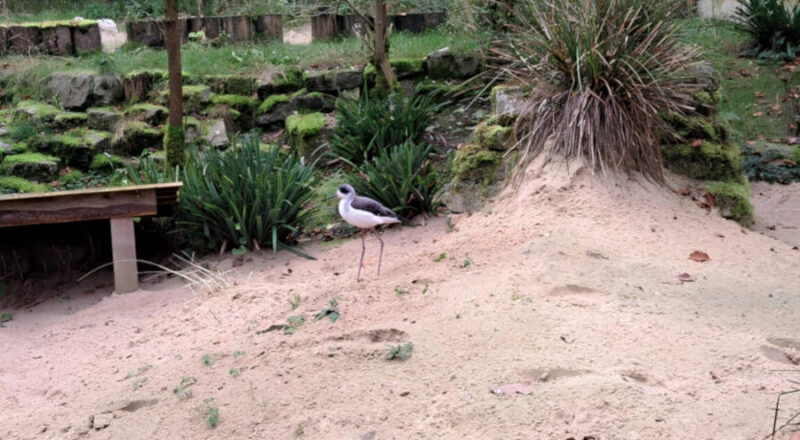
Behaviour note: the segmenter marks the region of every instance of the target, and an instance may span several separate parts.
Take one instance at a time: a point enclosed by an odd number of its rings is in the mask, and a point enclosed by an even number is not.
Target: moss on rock
[[[200,112],[209,104],[212,93],[210,87],[203,85],[185,85],[182,89],[184,112]],[[170,91],[166,90],[160,93],[162,102],[166,104],[168,101]]]
[[[63,111],[54,106],[40,102],[30,101],[22,101],[17,104],[15,115],[15,120],[25,120],[36,123],[41,122],[47,123],[53,121],[59,114],[63,113]]]
[[[696,148],[690,144],[676,145],[668,145],[663,147],[665,163],[670,169],[695,179],[722,181],[737,181],[742,173],[742,161],[739,149],[734,146],[723,146],[709,142],[704,142]]]
[[[44,192],[49,189],[46,185],[33,182],[21,177],[15,176],[2,176],[0,179],[0,192],[23,193]]]
[[[488,121],[484,121],[477,125],[474,131],[475,138],[480,145],[491,150],[500,151],[505,151],[507,148],[507,142],[510,136],[512,129],[509,127],[504,127],[500,125],[490,125]]]
[[[52,156],[39,153],[23,153],[6,156],[0,166],[0,173],[45,181],[52,181],[57,173],[60,162],[59,158]]]
[[[702,139],[714,142],[719,142],[723,141],[719,136],[712,122],[702,116],[686,116],[673,113],[664,116],[664,121],[671,126],[680,137],[686,140]]]
[[[261,104],[258,109],[257,113],[260,115],[268,113],[273,110],[278,103],[282,103],[289,102],[289,97],[284,94],[279,95],[272,95],[266,98]]]
[[[257,89],[256,82],[256,78],[250,76],[230,75],[209,75],[204,78],[205,83],[209,86],[214,93],[221,94],[245,95],[250,96],[254,94]]]
[[[246,96],[231,94],[224,94],[220,95],[214,94],[211,97],[211,102],[216,105],[224,105],[230,108],[235,109],[241,112],[251,112],[257,107],[257,101],[250,96]]]
[[[310,159],[310,158],[316,147],[316,143],[314,141],[321,133],[326,121],[325,115],[321,113],[311,113],[307,114],[296,114],[288,116],[286,120],[286,126],[287,130],[291,136],[295,147],[300,155]]]
[[[300,114],[290,115],[286,120],[286,127],[291,135],[306,138],[312,137],[320,133],[325,123],[325,115],[321,113],[311,113],[307,114]]]
[[[68,112],[66,113],[62,113],[56,116],[53,120],[53,124],[56,128],[65,130],[86,125],[88,118],[87,113],[75,112]]]
[[[468,144],[456,151],[453,161],[453,171],[457,181],[464,181],[488,184],[490,183],[502,161],[502,156],[500,153],[486,149],[477,144]]]
[[[750,224],[753,220],[754,206],[750,203],[751,193],[750,184],[746,177],[741,176],[740,183],[734,182],[713,182],[709,184],[708,190],[714,197],[716,205],[720,207],[720,211],[723,216],[734,220],[744,225]]]

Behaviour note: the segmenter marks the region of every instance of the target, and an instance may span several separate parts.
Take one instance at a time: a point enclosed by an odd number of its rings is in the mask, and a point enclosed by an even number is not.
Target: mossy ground
[[[723,215],[744,225],[750,224],[753,220],[754,206],[750,203],[751,193],[749,181],[743,176],[739,182],[713,182],[709,184],[708,190],[713,196]]]
[[[668,167],[680,173],[696,179],[723,181],[738,181],[742,173],[742,162],[740,150],[734,146],[723,146],[709,142],[703,142],[700,146],[696,147],[691,144],[669,145],[663,147],[665,161]]]
[[[46,185],[33,182],[21,177],[15,176],[0,176],[0,193],[14,193],[18,192],[22,193],[43,192],[47,191],[49,189]]]
[[[456,151],[453,161],[453,171],[456,181],[465,181],[486,184],[490,183],[502,161],[502,154],[489,150],[477,144],[468,144]]]

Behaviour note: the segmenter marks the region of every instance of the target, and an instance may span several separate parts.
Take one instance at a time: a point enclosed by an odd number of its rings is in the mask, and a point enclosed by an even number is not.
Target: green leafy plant
[[[445,260],[446,258],[446,253],[442,253],[436,258],[432,260],[435,262],[440,262]]]
[[[410,342],[404,344],[400,344],[389,348],[386,358],[388,360],[404,360],[410,357],[413,349],[413,344]]]
[[[40,127],[33,123],[25,120],[22,120],[10,126],[8,136],[13,140],[17,142],[25,142],[38,135],[40,130]]]
[[[518,167],[524,167],[535,157],[544,152],[549,157],[556,153],[567,158],[585,157],[594,169],[607,170],[637,171],[657,181],[663,181],[663,163],[658,134],[675,132],[662,120],[662,115],[671,113],[684,114],[692,101],[691,92],[701,87],[697,80],[700,63],[697,52],[681,43],[678,38],[679,24],[677,20],[686,4],[680,0],[650,1],[646,0],[526,0],[514,8],[516,22],[510,26],[508,38],[492,50],[498,62],[499,73],[523,83],[538,85],[527,91],[522,113],[516,120],[514,132],[521,153]],[[545,143],[551,140],[553,144],[545,150]]]
[[[305,321],[305,317],[301,315],[295,315],[297,316],[292,316],[287,319],[288,323],[283,328],[283,334],[288,335],[294,334],[297,329],[302,326]]]
[[[736,19],[735,23],[737,28],[749,34],[756,44],[754,54],[785,54],[787,58],[794,58],[794,54],[800,47],[800,7],[796,4],[790,5],[782,0],[739,0],[735,15]]]
[[[206,366],[212,366],[214,362],[213,361],[210,355],[203,355],[201,359],[202,363]]]
[[[218,424],[219,418],[219,413],[218,408],[210,406],[214,403],[214,398],[208,398],[203,401],[207,405],[207,409],[205,415],[210,427],[215,429]]]
[[[365,86],[358,100],[339,100],[337,104],[337,128],[330,142],[330,154],[354,166],[358,166],[374,157],[384,150],[407,142],[420,143],[425,130],[431,123],[433,114],[447,103],[435,103],[433,94],[424,94],[418,86],[408,97],[403,92],[393,92],[385,97],[370,95]]]
[[[298,294],[294,294],[294,296],[288,300],[289,303],[292,311],[296,310],[299,306],[301,301],[301,296]]]
[[[13,320],[13,314],[11,313],[3,313],[1,314],[0,315],[0,327],[5,327],[4,323],[9,322]]]
[[[233,357],[235,361],[236,360],[240,357],[246,356],[244,355],[247,354],[243,351],[236,351],[233,353]]]
[[[248,134],[224,153],[214,150],[206,152],[193,151],[184,173],[184,185],[181,191],[181,214],[179,223],[195,245],[201,245],[207,249],[218,249],[225,244],[249,247],[256,243],[260,246],[269,245],[274,250],[285,248],[292,250],[288,245],[292,240],[292,235],[310,214],[306,206],[313,196],[314,177],[310,168],[305,166],[294,156],[285,157],[275,147],[263,150],[259,147],[258,135]]]
[[[229,374],[234,377],[239,377],[241,373],[239,369],[237,368],[233,368],[229,369]]]
[[[442,187],[441,179],[430,157],[434,147],[409,140],[387,150],[380,150],[374,158],[360,166],[359,173],[352,180],[352,184],[358,194],[375,199],[405,218],[427,212],[435,212],[435,197]]]
[[[193,393],[190,387],[197,383],[197,379],[194,377],[184,377],[176,388],[173,389],[173,393],[180,399],[187,399],[192,397]]]
[[[329,301],[329,306],[319,312],[315,317],[315,322],[327,317],[332,323],[337,321],[340,316],[340,312],[337,306],[339,297],[335,297]]]

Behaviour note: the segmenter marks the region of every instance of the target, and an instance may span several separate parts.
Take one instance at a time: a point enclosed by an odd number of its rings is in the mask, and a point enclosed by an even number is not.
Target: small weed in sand
[[[408,293],[408,292],[402,289],[398,288],[394,288],[394,290],[395,294],[399,297],[403,297],[404,295]]]
[[[299,437],[303,435],[304,433],[304,429],[302,424],[298,424],[297,428],[295,429],[294,434],[295,437]]]
[[[447,258],[446,253],[442,253],[436,258],[432,260],[437,263],[443,261]]]
[[[239,369],[237,368],[232,368],[229,370],[229,374],[233,377],[239,377],[241,373]]]
[[[214,362],[213,361],[210,356],[211,355],[204,355],[201,359],[203,364],[206,366],[212,366]]]
[[[5,327],[3,323],[11,321],[13,320],[13,314],[11,313],[4,313],[0,314],[0,327]]]
[[[305,320],[304,316],[300,315],[295,315],[297,316],[292,316],[288,318],[288,324],[283,327],[283,334],[288,335],[294,334],[297,329],[303,324]]]
[[[465,268],[469,267],[472,263],[472,261],[468,255],[460,266],[461,268]]]
[[[183,400],[191,398],[193,394],[192,390],[188,388],[197,383],[197,379],[194,377],[184,377],[179,384],[173,391],[178,398]]]
[[[340,312],[337,306],[339,298],[335,297],[329,301],[329,306],[318,313],[315,317],[315,321],[318,321],[326,317],[328,317],[332,323],[336,321],[340,316]]]
[[[413,349],[413,344],[410,342],[404,344],[400,344],[389,348],[386,358],[388,360],[404,360],[410,357]]]
[[[296,310],[299,306],[301,301],[301,297],[299,294],[295,294],[292,298],[288,300],[289,303],[292,311]]]
[[[146,377],[135,380],[133,383],[133,390],[135,391],[144,386],[145,382],[146,384],[148,380]]]
[[[208,407],[205,414],[209,424],[211,428],[215,428],[218,424],[219,418],[219,413],[218,408],[212,406],[214,399],[212,398],[208,398],[203,401]]]
[[[246,356],[244,355],[247,354],[243,351],[236,351],[233,353],[233,357],[235,361],[236,360],[240,357]]]

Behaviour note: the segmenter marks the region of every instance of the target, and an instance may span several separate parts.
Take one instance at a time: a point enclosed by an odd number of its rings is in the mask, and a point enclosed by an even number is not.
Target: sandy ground
[[[307,45],[311,44],[312,40],[311,23],[307,23],[297,28],[293,28],[285,30],[283,37],[283,42],[287,44],[298,45]]]
[[[791,245],[800,247],[800,183],[794,183],[790,185],[770,184],[763,182],[753,182],[751,186],[753,196],[751,200],[754,205],[757,219],[753,229],[764,234],[775,238]]]
[[[392,228],[385,233],[386,248],[381,277],[376,276],[378,241],[369,239],[364,282],[355,282],[360,240],[313,244],[303,249],[319,258],[309,262],[286,252],[248,255],[244,265],[231,269],[234,259],[210,260],[237,285],[215,292],[191,292],[175,280],[144,284],[138,294],[110,295],[107,278],[94,279],[32,309],[19,310],[0,332],[0,438],[91,439],[433,439],[760,439],[771,432],[776,396],[798,387],[800,368],[790,360],[800,350],[800,250],[698,209],[692,201],[647,183],[593,176],[573,163],[571,179],[559,169],[540,174],[533,168],[523,186],[505,193],[483,213],[431,220],[426,226]],[[778,425],[800,411],[800,393],[784,397]],[[404,361],[385,360],[389,346],[413,342],[412,356]],[[336,297],[341,317],[335,322],[313,318]],[[295,314],[306,320],[291,336],[280,329]],[[529,394],[499,395],[491,391],[512,383]],[[218,408],[218,427],[211,429],[206,415],[209,408]],[[710,261],[692,262],[688,255],[697,250],[708,253]],[[192,396],[173,393],[185,378]],[[288,300],[296,294],[303,299],[293,312]],[[686,272],[695,282],[679,281]],[[787,430],[775,438],[789,439]]]

